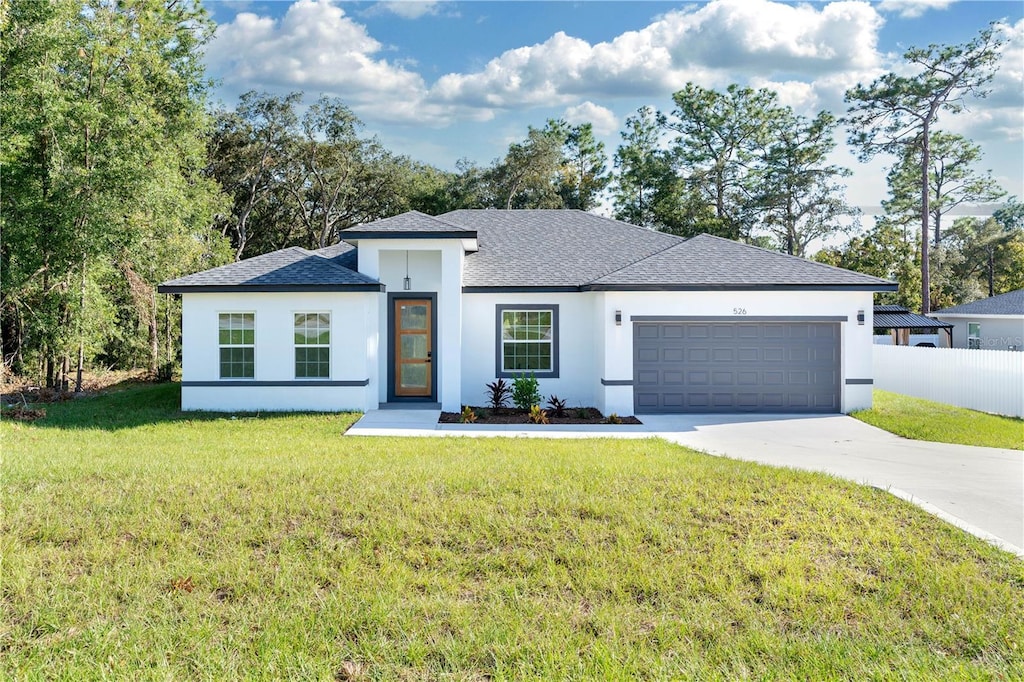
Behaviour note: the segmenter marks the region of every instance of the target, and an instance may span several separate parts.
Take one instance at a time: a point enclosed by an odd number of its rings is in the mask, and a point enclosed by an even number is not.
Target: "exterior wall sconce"
[[[406,271],[405,276],[403,279],[403,290],[407,291],[411,290],[411,279],[409,275],[409,252],[410,251],[406,250]]]
[[[857,322],[859,326],[863,326],[865,322],[865,310],[859,310],[857,314]]]
[[[616,310],[615,313],[614,318],[616,327],[617,326],[621,326],[622,322],[622,311],[620,310]]]

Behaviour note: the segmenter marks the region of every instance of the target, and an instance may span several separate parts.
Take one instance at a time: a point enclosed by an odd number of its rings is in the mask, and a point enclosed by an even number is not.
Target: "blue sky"
[[[909,46],[967,41],[992,21],[1002,21],[1008,41],[990,99],[972,104],[969,113],[943,119],[939,127],[967,135],[983,146],[985,162],[1011,194],[1024,195],[1024,3],[938,0],[901,0],[788,3],[765,0],[714,0],[708,3],[640,2],[340,2],[336,1],[254,2],[215,0],[206,4],[219,28],[206,56],[210,75],[219,81],[215,97],[230,108],[242,92],[252,89],[283,93],[302,89],[310,102],[322,93],[342,98],[393,151],[449,170],[463,156],[484,165],[503,154],[509,142],[524,137],[528,125],[540,126],[550,117],[592,122],[612,155],[626,117],[643,104],[670,111],[672,93],[689,81],[720,89],[732,82],[777,90],[782,100],[804,115],[825,109],[842,114],[844,89],[900,66],[898,56]],[[848,198],[857,205],[877,205],[885,195],[885,159],[860,165],[842,143],[834,160],[853,169]]]

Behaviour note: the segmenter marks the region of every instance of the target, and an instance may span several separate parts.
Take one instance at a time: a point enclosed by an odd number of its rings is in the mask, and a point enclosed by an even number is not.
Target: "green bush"
[[[542,399],[539,389],[539,383],[532,372],[530,375],[522,374],[514,378],[512,390],[512,401],[515,406],[522,410],[529,410],[534,406],[539,405]]]

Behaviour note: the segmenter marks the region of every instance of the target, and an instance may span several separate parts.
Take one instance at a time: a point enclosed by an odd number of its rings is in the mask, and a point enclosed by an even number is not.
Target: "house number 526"
[[[744,308],[735,307],[734,309],[733,307],[733,314],[736,315],[746,315],[747,313],[746,309]]]

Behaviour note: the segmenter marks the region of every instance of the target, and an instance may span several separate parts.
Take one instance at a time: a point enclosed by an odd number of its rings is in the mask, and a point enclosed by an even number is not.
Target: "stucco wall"
[[[870,379],[872,375],[872,292],[814,291],[711,291],[707,292],[603,292],[603,310],[596,318],[609,323],[617,310],[622,310],[623,322],[621,327],[610,326],[607,331],[606,345],[599,371],[603,378],[613,380],[632,380],[633,335],[631,317],[663,315],[682,316],[716,316],[735,317],[739,322],[743,317],[770,316],[775,317],[810,316],[847,316],[849,321],[841,323],[842,347],[842,412],[871,407],[871,386],[867,384],[846,384],[847,380]],[[630,387],[606,387],[603,411],[630,415],[633,410],[633,393]],[[859,326],[856,319],[859,311],[864,311],[865,323]]]
[[[462,361],[462,400],[463,404],[486,405],[486,384],[496,379],[496,305],[559,305],[558,341],[559,363],[559,378],[538,377],[541,392],[545,400],[553,394],[568,401],[569,407],[586,406],[598,406],[595,387],[599,385],[596,350],[600,343],[594,321],[595,301],[599,294],[587,293],[541,293],[464,294],[463,310],[464,320],[461,355]]]
[[[1024,350],[1024,319],[1014,319],[1007,316],[993,316],[989,317],[940,317],[936,319],[955,325],[952,331],[952,348],[967,348],[968,328],[968,323],[975,322],[981,324],[981,348],[991,350],[1007,350],[1011,346],[1016,346],[1017,350]]]
[[[358,245],[359,271],[380,280],[391,294],[436,294],[436,345],[432,351],[437,370],[437,398],[445,411],[458,411],[460,407],[461,373],[460,340],[462,336],[462,271],[464,259],[464,243],[458,239],[362,239]],[[376,400],[380,403],[388,402],[388,295],[379,293],[377,303],[381,340],[376,372],[380,380],[377,385]],[[403,289],[407,253],[411,286],[409,292]]]
[[[310,410],[333,411],[348,409],[364,410],[376,407],[377,321],[377,292],[354,292],[350,293],[201,293],[183,295],[182,329],[184,340],[182,371],[182,409],[189,410],[239,411],[244,410]],[[369,386],[258,386],[259,382],[295,382],[294,343],[294,313],[327,312],[331,314],[330,381],[370,381]],[[188,382],[220,382],[218,330],[218,314],[230,312],[250,312],[255,314],[255,377],[251,386],[189,386]]]

